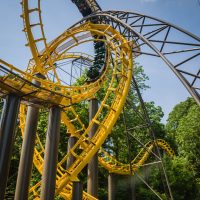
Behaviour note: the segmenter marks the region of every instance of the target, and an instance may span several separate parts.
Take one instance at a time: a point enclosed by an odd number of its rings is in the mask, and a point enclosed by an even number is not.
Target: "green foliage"
[[[147,110],[149,114],[154,132],[157,138],[165,138],[172,147],[176,148],[177,155],[175,159],[171,160],[166,156],[163,157],[166,170],[174,199],[183,200],[193,199],[198,200],[200,195],[200,182],[199,171],[200,163],[199,159],[200,149],[199,135],[200,131],[200,109],[196,104],[193,99],[189,98],[186,101],[181,103],[175,107],[169,116],[168,122],[165,129],[164,125],[160,124],[160,120],[163,115],[161,108],[156,106],[151,102],[146,104]],[[127,144],[124,138],[125,136],[122,115],[120,117],[112,132],[112,133],[108,139],[106,148],[108,148],[121,162],[128,162]],[[148,176],[145,175],[145,170],[140,171],[141,174],[163,200],[168,199],[167,185],[162,171],[160,171],[158,166],[148,167]],[[154,200],[158,198],[140,181],[138,181],[135,186],[136,187],[135,192],[136,199]],[[128,180],[126,180],[126,185],[124,181],[125,176],[120,178],[122,185],[118,183],[117,199],[128,199],[130,194],[128,187]],[[125,109],[127,128],[133,127],[141,123],[141,119],[138,119],[127,106]],[[144,143],[149,139],[150,139],[144,129],[135,131],[134,134]],[[131,139],[131,157],[134,157],[140,147],[140,146]]]
[[[169,114],[169,117],[167,121],[168,122],[166,126],[168,133],[174,135],[175,132],[177,132],[177,128],[179,127],[179,122],[180,124],[181,120],[187,116],[189,111],[190,111],[191,107],[196,107],[198,111],[199,108],[198,107],[192,98],[188,98],[186,101],[182,102],[174,107],[173,111]]]
[[[186,157],[191,165],[191,170],[198,172],[198,170],[200,166],[200,144],[199,140],[200,128],[200,109],[193,99],[189,98],[184,102],[183,102],[176,106],[169,116],[168,122],[166,126],[167,130],[168,131],[170,136],[174,139],[177,145],[177,150],[179,155],[183,157]]]
[[[154,102],[146,102],[145,105],[151,121],[153,131],[157,138],[161,138],[167,140],[172,147],[176,150],[177,155],[175,159],[171,160],[167,156],[163,156],[164,163],[167,173],[174,198],[178,200],[199,200],[200,192],[200,142],[199,138],[200,130],[200,109],[196,104],[193,99],[189,98],[187,100],[177,105],[170,114],[167,123],[166,127],[160,122],[163,115],[161,107],[155,105]],[[152,139],[152,131],[146,127],[144,127],[145,123],[136,113],[135,110],[142,112],[142,109],[136,96],[132,85],[128,98],[129,102],[124,108],[124,113],[121,114],[111,133],[104,144],[103,147],[120,161],[124,163],[129,163],[129,156],[133,159],[141,149],[141,145],[133,138],[136,137],[144,144]],[[146,180],[163,200],[167,200],[167,195],[163,186],[164,178],[157,165],[145,167],[139,171],[140,175]],[[19,126],[16,131],[16,136],[10,171],[10,177],[8,182],[7,193],[9,197],[14,198],[14,194],[18,167],[22,142]],[[130,199],[130,177],[116,175],[116,200]],[[153,200],[158,198],[134,175],[135,187],[132,191],[137,199]],[[37,132],[44,147],[45,144],[48,119],[48,110],[44,109],[40,113]],[[99,166],[99,188],[98,193],[101,200],[107,199],[108,193],[107,188],[108,186],[107,181],[108,173],[103,167]],[[61,124],[60,134],[61,136],[59,147],[59,161],[66,155],[68,137],[65,125]],[[141,92],[148,88],[144,82],[149,78],[145,75],[141,66],[135,64],[134,73]],[[88,102],[82,102],[73,106],[84,124],[88,125]],[[41,176],[35,167],[33,167],[31,183],[29,184],[32,186],[40,180]],[[96,96],[100,103],[107,90],[109,82],[105,82],[103,86]],[[82,181],[84,185],[84,189],[86,189],[87,177],[87,168],[85,168],[79,177]],[[85,84],[86,76],[82,76],[74,85],[80,85]],[[125,130],[131,129],[131,134],[135,137],[127,136]],[[127,138],[129,140],[130,146],[130,156],[128,150]],[[148,160],[155,161],[153,156]],[[126,128],[124,124],[124,116],[126,123]],[[143,128],[133,128],[141,126]],[[111,103],[112,95],[109,100]],[[2,109],[1,103],[0,114]],[[58,199],[61,197],[55,197]]]
[[[6,191],[5,198],[15,199],[14,198],[16,184],[17,174],[19,162],[21,150],[22,139],[21,136],[21,132],[18,125],[19,125],[17,121],[17,127],[15,133],[15,140],[12,152],[11,162],[9,172],[9,178],[8,178]]]
[[[196,183],[194,174],[192,173],[190,169],[190,165],[188,162],[187,158],[183,157],[177,157],[167,164],[166,163],[167,168],[167,172],[169,177],[170,184],[171,182],[171,188],[173,192],[174,190],[174,199],[184,200],[191,199],[198,199],[196,195],[198,195],[199,191],[198,190],[198,186]]]
[[[200,187],[199,183],[200,177],[199,169],[200,165],[200,142],[199,138],[200,130],[200,108],[192,98],[188,98],[186,101],[182,102],[174,107],[173,111],[169,115],[167,122],[166,129],[168,133],[168,138],[171,138],[174,142],[177,152],[177,157],[170,163],[166,163],[168,173],[175,199],[179,199],[184,200],[191,199],[198,200],[200,195]]]
[[[139,139],[143,144],[144,144],[152,140],[152,133],[147,127],[146,121],[139,116],[135,111],[143,113],[142,107],[140,106],[139,101],[135,92],[134,86],[132,85],[127,99],[129,103],[124,107],[124,111],[119,117],[115,125],[112,130],[112,132],[107,139],[103,146],[106,151],[111,153],[117,160],[123,163],[129,163],[129,156],[132,160],[138,154],[142,147],[134,138],[135,137]],[[159,138],[165,138],[166,132],[165,134],[164,126],[160,122],[163,115],[163,111],[160,107],[155,106],[154,102],[146,102],[145,105],[151,121],[154,134]],[[116,199],[130,199],[130,182],[129,177],[120,176],[116,176],[118,181],[117,181],[117,190]],[[149,87],[145,85],[145,81],[147,78],[143,71],[142,67],[136,64],[135,69],[135,76],[137,81],[139,85],[141,92]],[[143,191],[150,191],[146,189],[145,190],[145,186],[138,182],[136,188],[135,195],[140,199],[146,199],[147,195],[149,198],[156,195],[153,194],[149,195],[148,192],[143,195]],[[125,131],[130,129],[133,131],[129,131],[134,137],[127,136]],[[107,91],[105,87],[101,91],[101,95],[103,95],[102,93]],[[130,152],[128,151],[128,147],[127,140],[129,141],[130,147]],[[140,126],[143,128],[133,129]],[[126,127],[125,128],[124,119],[126,123]],[[104,179],[105,183],[108,179]]]

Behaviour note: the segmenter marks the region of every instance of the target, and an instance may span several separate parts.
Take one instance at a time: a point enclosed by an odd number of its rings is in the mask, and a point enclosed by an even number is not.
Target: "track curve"
[[[133,159],[131,163],[133,172],[132,170],[133,176],[137,170],[138,171],[140,167],[144,164],[151,155],[152,153],[153,148],[154,148],[157,146],[164,150],[165,150],[169,157],[173,158],[175,155],[174,151],[172,149],[166,141],[161,139],[156,139],[158,140],[148,142],[141,150],[134,159]],[[99,156],[99,161],[102,166],[110,172],[122,175],[131,175],[130,164],[125,164],[118,161],[112,156],[102,149],[100,149],[100,152],[99,152],[101,156]]]
[[[108,90],[95,117],[79,138],[78,142],[75,145],[71,150],[63,159],[58,165],[57,183],[57,187],[56,194],[61,193],[66,185],[68,183],[76,178],[79,172],[83,169],[90,159],[97,151],[111,130],[120,113],[126,98],[129,88],[132,75],[132,58],[131,43],[128,42],[111,27],[107,25],[94,25],[90,23],[83,24],[79,27],[75,27],[75,29],[78,33],[78,28],[82,29],[85,28],[91,32],[95,32],[95,34],[101,34],[101,29],[103,30],[106,41],[108,41],[107,49],[113,53],[115,62],[113,68],[107,67],[106,70],[109,70],[110,73],[105,73],[111,79],[108,85]],[[61,166],[67,159],[72,154],[76,159],[75,163],[67,170]],[[88,133],[94,124],[97,124],[99,127],[95,136],[90,140],[88,137]],[[38,198],[39,194],[37,192],[40,186],[40,182],[30,190],[30,191],[34,198]],[[36,163],[40,159],[40,164],[38,163],[40,170],[42,165],[42,160],[41,156],[37,156]],[[108,102],[108,98],[112,96],[112,102]],[[68,110],[73,109],[73,105],[67,108]],[[82,152],[78,154],[74,152],[80,151],[81,148]],[[106,114],[102,115],[103,109]],[[64,41],[62,37],[59,41]],[[82,96],[79,100],[83,100]],[[75,132],[79,132],[79,130],[75,130]],[[68,31],[71,33],[73,31]],[[65,120],[68,120],[66,117]],[[69,120],[71,121],[74,119]],[[93,92],[94,95],[94,89]]]
[[[21,16],[23,18],[24,30],[33,57],[30,61],[26,72],[23,72],[15,67],[0,59],[0,71],[3,75],[0,76],[0,85],[3,95],[14,93],[21,97],[22,103],[26,104],[33,103],[45,107],[50,107],[53,105],[59,105],[62,109],[62,120],[68,128],[70,134],[79,139],[70,151],[57,165],[56,195],[60,195],[65,199],[71,198],[71,181],[76,180],[78,175],[101,146],[109,134],[124,106],[131,82],[133,70],[133,58],[145,54],[141,46],[146,45],[154,51],[155,55],[161,58],[177,76],[200,106],[199,88],[194,85],[200,80],[199,71],[195,74],[184,71],[176,68],[200,55],[199,50],[200,42],[199,38],[173,25],[158,19],[135,13],[119,11],[112,11],[102,12],[100,6],[93,0],[84,0],[81,5],[77,0],[73,1],[78,7],[84,18],[68,29],[48,44],[45,34],[42,21],[40,0],[34,2],[30,0],[23,0],[21,4],[23,12]],[[100,59],[105,59],[101,63],[102,73],[93,80],[80,86],[68,86],[62,85],[55,68],[55,63],[60,60],[68,58],[73,58],[80,55],[67,53],[74,47],[87,42],[94,42],[94,44],[100,44],[103,48],[104,54]],[[194,39],[196,43],[189,44],[196,47],[197,54],[175,65],[166,57],[167,52],[163,52],[164,45],[170,42],[166,40],[161,41],[151,40],[150,33],[143,33],[143,29],[147,18],[160,23],[161,28],[152,32],[154,35],[162,30],[167,29],[167,38],[171,29],[175,29]],[[83,123],[77,113],[74,105],[88,99],[93,98],[98,91],[106,85],[107,91],[101,103],[97,113],[87,127]],[[154,146],[159,146],[168,152],[170,156],[174,155],[173,151],[165,141],[161,140],[148,142],[145,147],[132,162],[133,166],[137,170],[148,158]],[[120,163],[115,160],[104,151],[104,157],[100,158],[100,161],[105,168],[112,172],[126,174],[130,173],[130,166]],[[39,172],[42,172],[44,152],[39,136],[37,136],[37,148],[35,148],[34,163]],[[39,199],[39,194],[41,182],[39,182],[30,189],[30,198]],[[26,107],[22,105],[20,109],[20,126],[23,135],[25,124]],[[65,164],[70,155],[76,158],[75,162],[66,170]],[[89,139],[88,133],[95,124],[99,126],[93,138]],[[56,82],[52,82],[47,75],[51,69],[56,77]],[[194,78],[191,84],[184,76],[185,73]],[[84,192],[84,199],[95,199],[95,198]],[[156,42],[162,42],[162,48],[158,49],[154,44]],[[137,19],[142,22],[139,25],[129,19]],[[37,34],[38,38],[33,34],[34,29],[38,30]],[[40,82],[40,87],[33,83],[35,81]],[[31,21],[32,14],[37,21]],[[34,75],[39,74],[44,78],[39,78]],[[136,27],[140,27],[138,31]]]

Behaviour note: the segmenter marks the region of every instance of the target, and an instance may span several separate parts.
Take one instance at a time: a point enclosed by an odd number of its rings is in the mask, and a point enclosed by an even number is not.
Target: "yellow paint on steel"
[[[112,43],[109,37],[106,38],[109,45],[108,50],[115,54],[113,69],[108,70],[110,66],[106,66],[107,72],[111,72],[109,78],[111,77],[111,81],[104,99],[96,115],[87,128],[84,126],[72,105],[66,108],[62,115],[62,120],[66,125],[69,131],[69,133],[75,136],[79,139],[75,146],[72,149],[62,160],[58,165],[57,176],[57,188],[56,192],[61,195],[64,199],[71,199],[71,194],[72,186],[70,181],[77,179],[77,176],[90,159],[98,150],[111,130],[119,115],[123,106],[129,88],[132,71],[132,56],[130,43],[129,43],[119,34],[116,31],[114,39],[118,39],[119,44]],[[173,151],[167,143],[163,140],[158,140],[147,143],[144,149],[142,149],[136,158],[132,161],[133,171],[137,171],[139,167],[143,165],[150,155],[153,148],[156,145],[164,149],[171,156],[175,155]],[[100,151],[104,156],[99,158],[100,163],[108,170],[111,172],[125,175],[130,174],[130,165],[120,163],[103,150]],[[40,173],[42,173],[43,160],[44,154],[44,149],[41,143],[38,134],[37,137],[34,158],[34,164]],[[0,59],[0,63],[5,65],[12,71],[20,73],[21,77],[28,77],[29,81],[35,80],[40,81],[42,85],[51,85],[51,87],[58,84],[39,79],[34,77],[29,74],[22,72],[13,66]],[[13,87],[19,87],[19,84],[23,83],[14,76],[8,75],[0,78],[3,82],[8,83]],[[22,131],[22,135],[24,133],[26,108],[22,105],[20,108],[20,127]],[[67,51],[52,59],[59,60],[71,58],[77,58],[81,56],[77,54],[71,54],[66,52]],[[33,186],[30,190],[31,197],[37,199],[39,198],[39,194],[38,190],[41,184],[40,182]],[[70,155],[76,156],[76,160],[71,167],[67,170],[63,166]],[[91,139],[88,138],[88,132],[94,124],[98,124],[99,127],[95,136]],[[101,30],[106,26],[98,27],[97,31],[93,26],[93,32],[97,33],[101,33]],[[94,197],[84,192],[84,199],[95,199]],[[107,109],[107,113],[101,121],[99,116],[102,116],[103,109]],[[73,102],[79,102],[84,99],[81,95],[74,97],[79,100]],[[78,131],[73,123],[77,121],[81,127]],[[111,104],[108,103],[108,100],[111,95],[113,99]],[[34,91],[25,86],[26,91],[30,92]],[[74,89],[73,87],[61,86],[66,89]],[[82,149],[82,153],[78,154],[76,151]],[[101,82],[108,80],[108,78],[103,78]],[[67,112],[74,113],[68,117]],[[101,85],[95,90],[97,92]],[[97,87],[96,85],[92,85],[93,88]],[[70,92],[70,94],[67,98],[72,97]],[[45,95],[44,90],[41,94]],[[63,105],[60,101],[58,104]],[[111,27],[107,27],[108,31]],[[84,27],[80,26],[81,30]],[[92,25],[90,22],[90,28]],[[48,101],[45,98],[44,101]],[[78,32],[77,27],[76,30]]]
[[[151,141],[146,144],[141,150],[136,157],[132,160],[131,165],[132,163],[132,173],[134,174],[146,161],[152,154],[152,151],[155,146],[159,147],[166,151],[166,152],[170,157],[174,157],[175,155],[174,151],[172,149],[168,143],[165,140],[161,139],[156,139],[158,140]],[[122,175],[130,175],[130,164],[125,164],[118,161],[116,159],[101,148],[99,152],[100,155],[98,159],[101,165],[110,172]]]
[[[44,31],[41,13],[41,4],[40,0],[35,1],[35,2],[27,0],[23,0],[21,3],[22,7],[22,12],[23,12],[21,16],[23,20],[24,29],[22,30],[25,32],[27,39],[28,43],[25,45],[30,47],[31,52],[36,65],[37,71],[41,72],[43,64],[41,61],[41,55],[39,51],[40,51],[38,46],[40,45],[46,52],[46,58],[47,62],[46,64],[50,66],[53,66],[53,61],[52,63],[50,52],[49,52],[47,43]],[[35,38],[35,35],[32,33],[37,31],[38,38]],[[32,22],[31,19],[34,20],[38,20],[36,21]]]
[[[114,65],[112,69],[108,59],[104,74],[94,83],[89,84],[90,90],[85,86],[86,94],[91,90],[93,95],[99,90],[103,82],[109,83],[107,92],[103,100],[97,113],[87,128],[86,128],[79,118],[75,111],[72,104],[66,108],[66,112],[62,114],[62,119],[68,126],[70,132],[78,137],[79,139],[75,145],[67,155],[58,163],[56,187],[56,194],[59,194],[63,197],[69,195],[71,191],[70,185],[70,181],[75,180],[80,172],[87,164],[91,158],[98,150],[110,132],[120,113],[124,104],[130,85],[132,73],[132,56],[131,43],[127,41],[124,37],[111,27],[107,25],[94,25],[90,23],[87,23],[66,32],[64,36],[68,40],[67,34],[74,38],[77,33],[83,32],[89,30],[89,32],[99,36],[104,36],[107,49],[109,55],[113,54]],[[40,172],[42,171],[44,153],[44,149],[37,136],[37,149],[35,149],[34,162],[35,165]],[[39,190],[41,183],[39,182],[30,189],[30,198],[39,198]],[[76,156],[76,160],[68,170],[65,169],[65,163],[70,155]],[[95,122],[99,127],[95,135],[92,139],[89,139],[88,134]],[[25,123],[24,107],[21,107],[20,122],[20,126],[23,131]],[[52,49],[57,47],[65,41],[62,37],[52,43],[54,47],[48,47]],[[73,102],[79,102],[85,99],[83,95],[77,94]],[[62,57],[67,51],[65,51],[51,59],[57,60],[62,58]],[[73,124],[74,120],[78,121],[82,128],[78,130]],[[66,90],[70,88],[72,91],[75,87],[60,86]],[[49,81],[35,78],[43,84]],[[52,88],[59,85],[58,84],[50,82]],[[72,98],[74,92],[69,92],[68,97]],[[30,74],[26,74],[30,80],[34,78]],[[67,116],[70,111],[74,115]],[[45,74],[45,70],[41,70]],[[108,101],[108,99],[112,99],[112,101]],[[106,114],[104,114],[106,108]],[[71,123],[74,126],[70,126]],[[87,41],[92,41],[91,39]],[[95,84],[97,82],[100,84]],[[70,50],[71,48],[66,49]]]
[[[40,141],[39,135],[37,134],[35,147],[34,151],[34,155],[33,162],[35,167],[36,167],[40,174],[42,174],[43,161],[44,155],[44,149],[42,144]],[[21,103],[20,110],[20,116],[19,114],[20,121],[20,127],[22,135],[22,137],[24,136],[24,132],[26,119],[26,106],[22,104]],[[63,198],[67,200],[70,199],[72,199],[72,184],[70,181],[59,195]],[[89,194],[85,192],[83,192],[83,199],[88,200],[96,200],[96,198]],[[69,121],[67,124],[66,121],[65,114],[63,111],[62,115],[62,119],[64,119],[64,123],[66,123],[69,129],[72,130],[71,128],[73,125],[70,126],[71,122]],[[39,197],[38,193],[33,190],[33,195],[34,199],[39,199]],[[75,136],[80,137],[77,132]],[[67,108],[71,110],[74,108]],[[36,184],[34,187],[35,187],[38,185]],[[73,112],[75,112],[74,110]],[[68,118],[67,120],[69,120]]]
[[[70,132],[68,133],[77,137],[80,137],[80,133],[85,130],[85,126],[81,121],[78,115],[75,111],[72,106],[71,107],[67,107],[65,110],[65,112],[62,112],[62,118],[63,124],[64,122]],[[36,144],[37,148],[35,148],[35,152],[33,162],[35,163],[34,164],[40,173],[42,173],[42,169],[44,153],[44,149],[39,137],[37,133],[37,135]],[[60,59],[65,59],[78,58],[82,57],[86,58],[91,61],[93,60],[93,57],[87,54],[83,53],[79,53],[75,52],[75,53],[64,53]],[[20,127],[23,137],[25,127],[26,115],[26,106],[22,104],[21,103],[20,110]],[[72,186],[70,182],[67,186],[67,190],[66,188],[60,195],[64,198],[69,199],[71,199],[72,192],[71,194],[72,189]],[[85,192],[83,193],[84,197],[82,198],[87,199],[97,199]],[[75,121],[76,118],[76,123],[78,122],[81,127],[81,129],[80,130],[76,130],[73,124]],[[69,119],[67,115],[66,116],[66,112],[71,112],[73,119]]]
[[[65,52],[67,53],[63,53],[56,61],[58,61],[68,59],[74,59],[83,58],[88,61],[91,62],[93,62],[94,58],[94,57],[88,54],[80,52]],[[35,63],[33,59],[32,58],[29,62],[29,64],[27,68],[26,73],[27,73],[31,74],[33,71],[34,66],[35,68]],[[52,70],[54,67],[55,66],[50,66],[46,69],[48,69],[48,71]]]
[[[0,87],[4,93],[20,93],[22,100],[39,104],[42,102],[48,105],[56,104],[61,106],[66,109],[63,110],[62,119],[71,133],[77,136],[78,140],[74,146],[70,151],[57,165],[56,185],[56,195],[60,195],[65,199],[69,199],[71,192],[71,181],[76,180],[78,175],[101,146],[111,131],[121,112],[125,102],[130,86],[132,75],[132,67],[133,63],[132,56],[132,47],[134,42],[127,41],[121,34],[110,25],[102,24],[95,24],[88,22],[79,25],[67,30],[49,44],[46,42],[41,15],[40,0],[36,1],[24,0],[22,2],[24,29],[33,58],[29,70],[25,73],[4,61],[0,59],[0,68],[4,75],[0,77]],[[53,64],[60,59],[74,47],[87,42],[93,42],[95,41],[102,41],[106,44],[107,55],[103,73],[95,82],[84,84],[80,86],[65,86],[60,84],[60,80]],[[108,88],[104,97],[96,114],[87,127],[85,127],[76,112],[73,104],[78,103],[94,96],[106,82]],[[38,135],[37,136],[36,145],[34,153],[34,164],[40,173],[42,172],[44,152],[44,149]],[[39,182],[30,189],[30,199],[39,199],[41,182]],[[20,106],[20,126],[23,136],[25,124],[25,116],[26,110],[25,106]],[[49,70],[53,70],[57,80],[55,84],[48,79],[47,74]],[[90,140],[88,134],[95,123],[99,126],[94,136]],[[66,170],[66,160],[72,155],[76,158],[75,162]],[[36,39],[33,33],[33,28],[39,26],[40,33],[40,37]],[[38,17],[38,21],[31,24],[30,15],[35,13]],[[32,76],[36,73],[39,73],[46,77],[47,80]],[[41,41],[44,45],[44,50],[42,51],[37,47]],[[96,199],[85,193],[84,193],[84,199]],[[41,83],[40,88],[30,82],[37,81]],[[79,129],[75,126],[74,121],[78,122],[81,128]],[[36,7],[30,7],[30,2],[36,3]],[[109,64],[112,56],[113,64]],[[73,112],[73,116],[68,114]]]
[[[31,86],[27,84],[23,85],[25,83],[18,78],[10,79],[5,79],[6,83],[4,84],[9,84],[13,88],[18,89],[22,84],[23,86],[21,92],[25,94],[25,95],[31,93],[35,92],[34,95],[35,96],[42,99],[46,101],[53,101],[52,104],[59,104],[63,106],[69,106],[74,103],[77,103],[86,99],[90,98],[100,89],[101,85],[106,77],[106,73],[107,73],[109,69],[110,51],[116,48],[111,34],[116,35],[116,38],[119,33],[111,27],[107,25],[99,25],[97,26],[90,23],[86,23],[81,25],[80,27],[76,27],[64,33],[63,37],[59,36],[61,38],[51,44],[56,48],[65,41],[75,37],[75,35],[89,31],[94,34],[101,36],[105,36],[107,40],[103,40],[107,44],[108,54],[105,69],[101,77],[92,83],[86,83],[81,86],[64,86],[59,83],[53,83],[48,80],[43,80],[39,78],[35,77],[30,74],[22,72],[13,66],[0,60],[0,62],[4,63],[11,71],[15,71],[17,73],[22,77],[24,77],[30,81],[36,80],[40,82],[41,84],[40,88],[44,88],[49,91],[49,95],[44,94],[44,92],[42,96],[40,90],[37,93],[34,89],[32,85]],[[39,72],[46,76],[47,72],[48,72],[49,68],[43,65],[43,69],[39,71],[35,70],[38,69],[33,67],[34,73]],[[54,62],[63,58],[63,57],[66,52],[66,49],[65,51],[58,55],[52,58]],[[76,46],[83,43],[90,41],[94,41],[94,39],[89,39],[89,40],[80,41],[80,43],[76,43],[76,45]],[[75,46],[73,43],[67,50],[71,50],[70,49]],[[109,27],[106,32],[105,31],[105,27]],[[53,50],[53,47],[50,48]]]

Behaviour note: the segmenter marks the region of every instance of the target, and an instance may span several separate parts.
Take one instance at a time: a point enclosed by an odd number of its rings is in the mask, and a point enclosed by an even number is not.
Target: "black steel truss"
[[[89,16],[77,23],[82,23],[87,20],[94,18],[98,19],[100,23],[104,23],[109,24],[116,29],[127,38],[128,41],[134,40],[136,45],[133,48],[133,53],[134,57],[138,57],[142,55],[152,56],[157,57],[162,59],[179,79],[191,95],[196,101],[200,106],[200,66],[199,68],[200,60],[200,38],[174,25],[159,19],[149,16],[137,13],[121,11],[108,11],[104,12],[100,12]]]

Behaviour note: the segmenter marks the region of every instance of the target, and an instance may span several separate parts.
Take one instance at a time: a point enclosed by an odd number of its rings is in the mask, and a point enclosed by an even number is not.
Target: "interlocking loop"
[[[84,3],[79,5],[79,1],[74,1],[78,6],[83,15],[88,16],[71,27],[61,34],[51,42],[47,42],[43,26],[40,1],[23,0],[21,4],[23,12],[21,16],[24,24],[24,30],[32,55],[32,59],[30,59],[26,72],[24,72],[0,59],[0,72],[1,94],[5,94],[14,93],[21,97],[22,103],[20,109],[20,126],[23,138],[26,118],[26,104],[31,102],[43,107],[50,107],[55,104],[62,108],[62,121],[66,126],[70,135],[75,136],[78,140],[71,150],[60,160],[57,166],[56,187],[56,195],[60,195],[65,199],[70,199],[72,194],[72,185],[71,181],[76,180],[78,175],[99,149],[111,131],[121,112],[125,102],[129,89],[133,72],[133,58],[145,54],[153,55],[142,51],[145,44],[154,51],[154,55],[162,58],[177,75],[195,99],[199,102],[199,94],[195,94],[197,89],[194,85],[199,79],[199,70],[197,74],[186,73],[194,78],[193,83],[189,84],[180,73],[184,73],[180,70],[178,72],[175,68],[200,55],[199,49],[195,49],[198,53],[174,66],[167,59],[162,51],[165,45],[175,42],[168,42],[167,37],[173,27],[196,40],[198,44],[186,44],[199,47],[199,39],[182,30],[175,27],[164,22],[160,23],[165,27],[143,34],[145,23],[147,16],[141,16],[137,14],[119,11],[110,11],[102,13],[100,8],[96,2],[92,0],[81,1]],[[70,53],[73,48],[88,42],[93,42],[96,49],[97,56],[89,58],[99,71],[97,72],[90,70],[91,76],[96,78],[84,82],[82,85],[63,85],[56,68],[56,62],[60,61],[64,59],[78,58],[86,55],[77,53]],[[75,104],[95,97],[101,88],[106,88],[106,92],[102,98],[98,111],[87,127],[78,114]],[[147,143],[132,162],[133,173],[143,165],[150,155],[155,146],[162,147],[171,157],[175,154],[168,144],[164,140],[159,139]],[[111,172],[125,175],[130,174],[130,165],[124,164],[119,162],[105,151],[101,150],[99,160],[104,167]],[[44,161],[44,148],[40,140],[40,136],[37,134],[33,163],[41,174]],[[41,182],[39,182],[30,189],[30,199],[39,199]],[[149,40],[152,36],[167,28],[168,28],[164,41],[153,40]],[[70,156],[76,157],[74,163],[66,170],[66,162]],[[95,124],[99,126],[92,138],[87,135]],[[161,42],[162,46],[160,52],[151,42]],[[84,199],[95,199],[95,198],[84,192]],[[48,75],[51,71],[56,79],[53,82]],[[139,19],[143,19],[141,24],[133,26]],[[103,53],[98,51],[98,47],[103,47]],[[37,34],[33,34],[33,30],[38,30]],[[185,49],[175,53],[185,52]],[[81,5],[87,5],[86,9]],[[139,25],[139,31],[135,29]],[[130,23],[130,19],[135,21]],[[95,14],[90,16],[87,14]]]
[[[102,41],[105,43],[107,51],[107,61],[102,74],[94,83],[86,83],[81,86],[63,86],[58,83],[51,83],[51,87],[54,88],[59,87],[66,91],[71,100],[70,104],[66,102],[62,115],[62,120],[67,126],[70,133],[76,136],[78,140],[74,147],[70,151],[58,164],[56,185],[57,184],[56,194],[60,194],[62,196],[70,195],[71,193],[70,181],[75,179],[80,172],[87,164],[90,159],[98,150],[107,137],[121,112],[123,106],[129,89],[132,75],[132,50],[131,52],[132,42],[128,42],[125,38],[109,25],[93,24],[90,21],[68,30],[51,43],[50,49],[53,54],[52,59],[54,62],[62,58],[65,53],[73,47],[85,42],[92,41]],[[72,103],[80,102],[88,98],[93,97],[98,90],[106,85],[107,91],[104,97],[97,113],[87,127],[82,123]],[[41,173],[42,171],[44,149],[38,137],[34,157],[34,164]],[[21,106],[20,113],[20,126],[22,130],[24,130],[25,118],[25,110],[24,106]],[[41,184],[40,182],[30,189],[30,195],[35,198],[39,197],[38,191]],[[46,67],[45,64],[42,70],[38,71],[36,65],[31,68],[34,72],[42,72],[45,77],[47,75],[47,71],[51,69],[51,66]],[[97,124],[99,128],[93,138],[89,139],[88,134],[94,124]],[[68,170],[65,169],[67,158],[72,155],[75,157],[76,161],[72,164]],[[66,47],[64,51],[60,51],[60,53],[56,55],[56,49],[60,48],[64,43]],[[113,66],[109,61],[112,54]],[[74,124],[78,122],[80,125],[80,129]],[[46,80],[41,80],[41,84],[46,83]],[[63,105],[64,100],[60,101],[60,105]],[[68,191],[66,191],[66,184],[68,184]],[[42,57],[46,57],[42,55],[41,60],[42,62]]]

